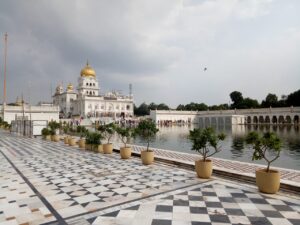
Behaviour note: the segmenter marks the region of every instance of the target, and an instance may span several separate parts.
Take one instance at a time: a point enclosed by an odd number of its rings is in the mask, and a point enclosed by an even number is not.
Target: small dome
[[[90,66],[88,62],[87,62],[86,66],[82,69],[80,74],[82,78],[83,77],[95,77],[96,75],[95,70]]]
[[[63,89],[62,85],[58,85],[56,88],[56,92],[57,94],[61,94],[63,90]]]
[[[67,92],[69,92],[73,91],[73,86],[70,82],[67,87]]]

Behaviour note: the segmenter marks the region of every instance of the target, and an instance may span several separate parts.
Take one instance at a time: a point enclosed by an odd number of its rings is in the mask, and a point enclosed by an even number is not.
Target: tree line
[[[276,94],[269,93],[261,103],[258,102],[258,100],[247,97],[244,98],[241,92],[237,91],[234,91],[229,94],[232,104],[227,104],[213,105],[209,106],[204,103],[196,103],[192,102],[188,104],[184,105],[185,104],[179,104],[176,108],[176,110],[195,111],[220,110],[237,109],[258,108],[281,107],[300,106],[300,90],[293,92],[288,95],[282,95],[280,99],[278,98]],[[150,114],[150,110],[167,110],[172,109],[164,103],[157,104],[153,102],[148,105],[144,102],[138,107],[134,105],[134,114],[139,116],[148,115]]]

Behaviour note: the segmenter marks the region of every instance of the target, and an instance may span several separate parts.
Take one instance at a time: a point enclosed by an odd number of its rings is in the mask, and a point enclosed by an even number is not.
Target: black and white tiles
[[[257,192],[256,188],[218,179],[210,180],[202,180],[197,178],[194,172],[189,171],[170,166],[157,163],[150,166],[143,166],[138,158],[134,158],[127,160],[121,160],[118,154],[106,155],[83,151],[75,147],[70,147],[63,144],[44,141],[40,139],[32,139],[14,136],[0,131],[1,138],[0,143],[0,225],[19,224],[73,224],[147,224],[152,225],[175,224],[220,224],[299,224],[299,210],[300,206],[297,196],[263,195]]]

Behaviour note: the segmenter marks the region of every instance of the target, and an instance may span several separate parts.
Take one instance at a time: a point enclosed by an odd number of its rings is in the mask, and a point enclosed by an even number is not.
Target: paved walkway
[[[13,136],[0,130],[0,225],[21,224],[135,224],[155,225],[172,224],[188,224],[192,225],[207,224],[300,224],[300,203],[299,196],[289,196],[281,194],[273,195],[265,195],[257,192],[255,187],[231,182],[217,178],[206,180],[197,178],[194,172],[163,165],[157,162],[150,166],[143,166],[138,158],[134,158],[127,160],[121,160],[118,154],[105,155],[97,153],[82,151],[75,147],[64,146],[63,142],[56,143],[35,139]]]
[[[265,166],[255,164],[251,163],[242,162],[229,160],[216,158],[213,158],[213,163],[214,169],[225,171],[236,174],[247,176],[254,177],[256,169],[261,168],[265,168]],[[195,160],[197,160],[201,157],[199,155],[193,154],[184,153],[161,149],[151,147],[151,150],[154,150],[155,154],[155,157],[163,159],[172,160],[176,162],[179,162],[190,165],[194,165]],[[281,168],[271,167],[278,169],[281,175],[281,183],[287,184],[295,186],[300,187],[300,171],[296,170]],[[133,152],[140,154],[141,150],[143,150],[146,148],[144,146],[132,145]],[[120,143],[114,143],[115,148],[119,148],[124,144]]]

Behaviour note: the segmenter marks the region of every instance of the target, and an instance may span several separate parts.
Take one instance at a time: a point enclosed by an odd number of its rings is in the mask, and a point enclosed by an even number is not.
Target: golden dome
[[[73,86],[70,82],[67,87],[67,91],[73,91]]]
[[[82,69],[80,75],[83,77],[90,77],[88,76],[95,77],[96,75],[95,70],[91,67],[90,66],[88,62],[87,62],[86,66]]]

